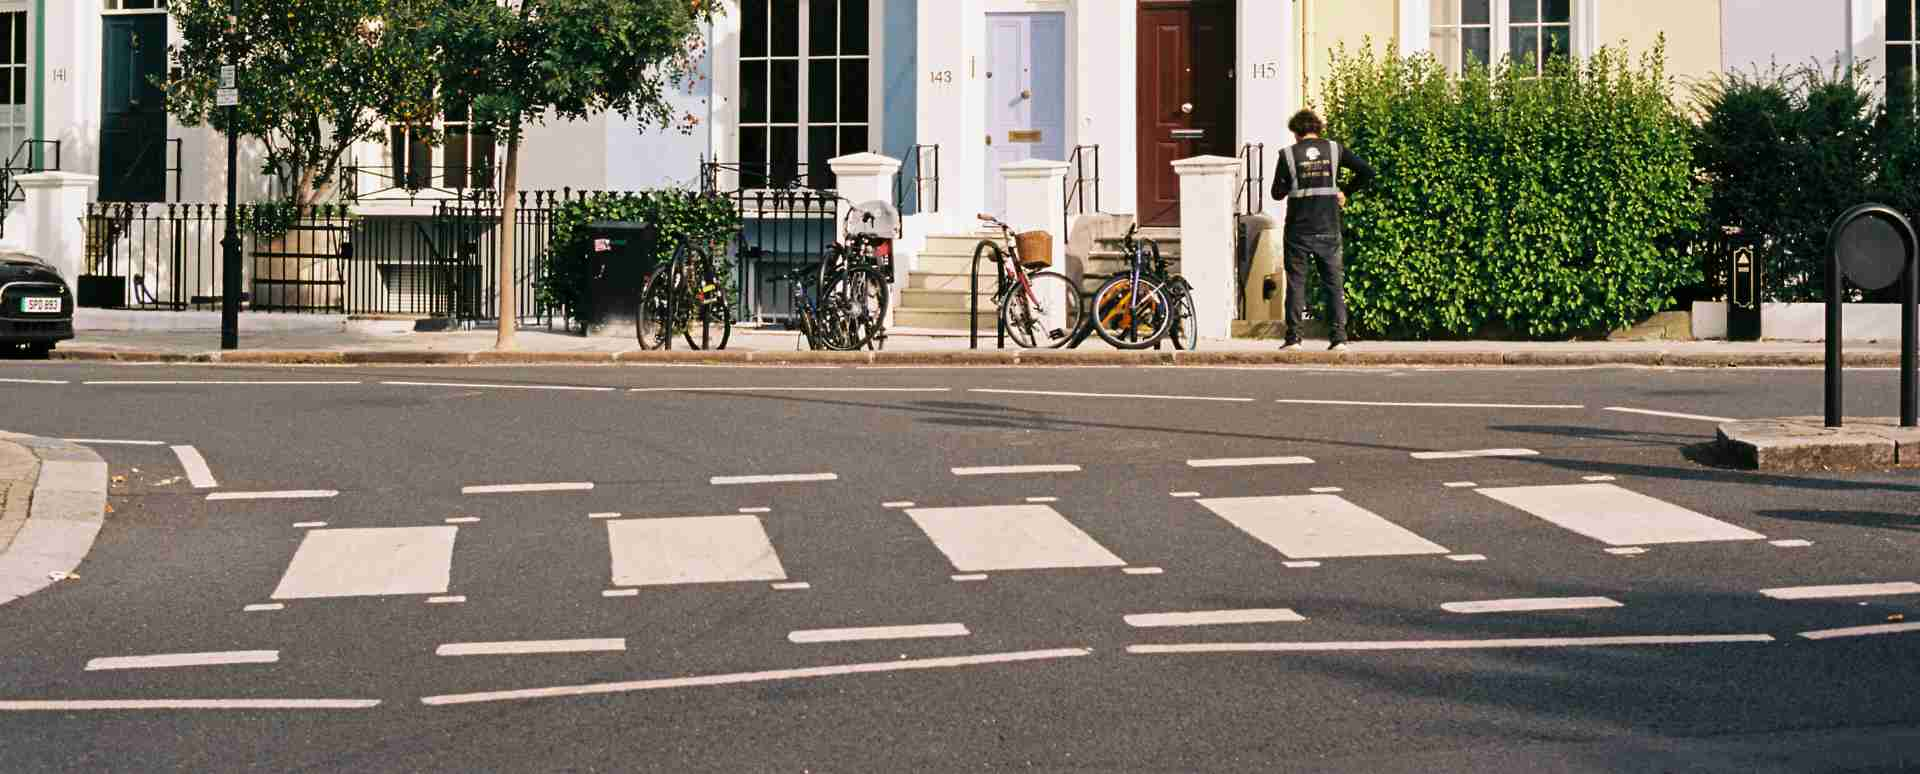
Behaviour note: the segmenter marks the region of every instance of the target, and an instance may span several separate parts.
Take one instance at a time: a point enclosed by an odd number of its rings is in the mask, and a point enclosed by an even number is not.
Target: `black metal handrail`
[[[493,165],[440,165],[400,168],[350,164],[343,167],[343,196],[351,202],[375,199],[404,199],[410,203],[423,199],[436,202],[454,200],[493,201],[502,185],[502,169]],[[377,187],[369,191],[360,190],[362,176],[372,179]],[[486,182],[484,186],[470,185],[476,178]],[[449,178],[462,185],[445,186]]]
[[[1264,213],[1265,194],[1264,189],[1265,147],[1264,143],[1246,143],[1241,150],[1240,157],[1244,167],[1242,188],[1236,202],[1236,214],[1241,215]]]
[[[12,180],[17,175],[59,170],[61,166],[61,141],[54,140],[24,139],[0,169],[0,187],[4,193],[4,202],[23,201],[23,191]],[[38,152],[50,145],[53,151],[53,162],[51,166],[45,165],[45,152]],[[0,204],[0,211],[4,211],[4,204]]]
[[[895,181],[894,203],[896,210],[904,214],[909,214],[905,193],[906,182],[911,177],[913,194],[912,213],[939,211],[940,207],[940,146],[936,144],[918,144],[911,147],[909,157]],[[926,207],[928,185],[932,188],[932,207]],[[926,160],[930,151],[932,161],[930,175]]]
[[[1075,213],[1076,201],[1079,208],[1078,214],[1087,214],[1088,189],[1091,189],[1092,210],[1096,213],[1101,212],[1100,197],[1100,145],[1077,145],[1069,155],[1068,162],[1073,169],[1065,182],[1063,215],[1070,216]],[[1092,170],[1091,178],[1087,175],[1086,162],[1091,156]]]
[[[720,174],[731,174],[735,176],[732,188],[737,191],[813,189],[832,189],[832,172],[823,165],[816,169],[814,165],[795,163],[773,163],[721,162],[709,160],[701,163],[701,189],[705,194],[720,190]]]

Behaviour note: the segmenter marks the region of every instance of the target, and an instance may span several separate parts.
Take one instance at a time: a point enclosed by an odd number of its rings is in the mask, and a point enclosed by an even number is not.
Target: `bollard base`
[[[1806,416],[1733,422],[1720,425],[1716,445],[1727,458],[1744,468],[1771,471],[1851,470],[1902,467],[1920,467],[1920,428],[1901,428],[1895,418],[1848,418],[1840,429],[1825,427],[1823,417]]]

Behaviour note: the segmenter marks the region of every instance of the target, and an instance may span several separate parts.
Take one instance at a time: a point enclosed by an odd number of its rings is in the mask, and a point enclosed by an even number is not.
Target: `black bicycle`
[[[894,270],[891,248],[898,220],[891,207],[881,202],[858,204],[842,198],[849,206],[843,229],[847,240],[828,244],[828,257],[817,266],[816,275],[820,307],[834,309],[834,324],[844,326],[846,334],[845,349],[876,347],[885,339],[885,325]]]
[[[724,349],[730,337],[734,313],[727,290],[727,277],[707,246],[677,244],[669,261],[655,269],[642,286],[636,319],[636,336],[641,349],[671,349],[675,336],[682,336],[689,347],[696,350]]]
[[[1162,285],[1169,283],[1164,262],[1157,243],[1150,239],[1135,239],[1139,228],[1137,221],[1122,239],[1128,262],[1128,270],[1109,277],[1093,294],[1091,322],[1096,335],[1118,349],[1143,349],[1154,346],[1169,334],[1175,315],[1173,301]]]

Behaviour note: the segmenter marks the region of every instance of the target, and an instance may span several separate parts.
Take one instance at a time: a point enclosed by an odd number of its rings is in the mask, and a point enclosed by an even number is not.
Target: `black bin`
[[[589,317],[584,322],[590,333],[612,325],[635,325],[641,287],[654,266],[654,249],[658,239],[657,230],[643,221],[631,221],[598,221],[588,224],[586,249],[592,278],[589,283]]]

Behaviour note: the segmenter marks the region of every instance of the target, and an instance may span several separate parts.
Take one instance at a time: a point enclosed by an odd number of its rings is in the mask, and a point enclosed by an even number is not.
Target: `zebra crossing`
[[[883,505],[889,518],[904,517],[951,567],[953,581],[978,581],[993,574],[1034,570],[1122,570],[1129,575],[1159,575],[1163,567],[1133,564],[1102,541],[1094,505],[1051,497],[1027,497],[1022,502],[993,505],[941,506],[891,500]],[[766,521],[781,516],[756,507],[740,513],[705,516],[649,516],[602,512],[588,513],[582,523],[606,534],[606,586],[592,591],[607,596],[634,596],[642,589],[703,584],[769,584],[777,590],[805,590],[813,586],[792,577]],[[1335,559],[1444,557],[1456,561],[1485,561],[1485,553],[1453,553],[1457,549],[1496,552],[1499,546],[1446,546],[1384,514],[1367,509],[1340,491],[1303,494],[1167,499],[1162,506],[1181,516],[1181,529],[1223,529],[1267,548],[1285,568],[1310,568]],[[450,601],[450,580],[464,524],[450,523],[430,527],[307,528],[271,597],[271,602],[347,597],[424,596]],[[1643,546],[1765,540],[1758,532],[1633,490],[1614,481],[1473,489],[1477,495],[1502,505],[1507,515],[1549,524],[1579,543],[1590,542],[1611,554],[1641,553]]]

